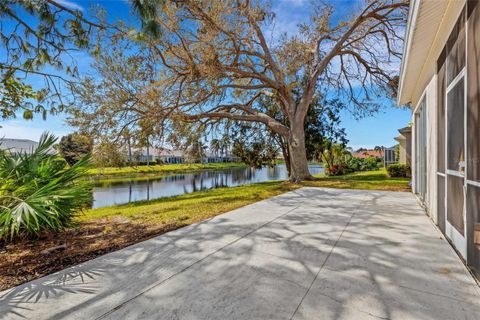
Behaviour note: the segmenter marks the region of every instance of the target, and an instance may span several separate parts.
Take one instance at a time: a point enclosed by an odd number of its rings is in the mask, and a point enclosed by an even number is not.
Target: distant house
[[[384,148],[384,155],[383,159],[384,165],[386,168],[388,165],[398,163],[398,159],[396,150],[396,146],[395,146],[388,148]]]
[[[410,105],[412,112],[412,165],[413,191],[424,205],[431,218],[445,235],[470,267],[480,276],[480,65],[480,0],[446,0],[440,1],[416,0],[411,2],[398,92],[398,105]]]
[[[147,148],[132,148],[130,158],[128,150],[124,150],[127,161],[138,161],[142,162],[153,161],[157,161],[158,163],[171,164],[178,164],[187,162],[185,154],[183,150],[162,148],[158,148],[150,147],[147,152]],[[216,154],[206,151],[201,161],[203,163],[215,163],[232,162],[236,162],[240,161],[240,159],[231,155],[220,155]]]
[[[406,164],[411,165],[411,127],[403,127],[405,128],[398,129],[398,130],[400,134],[395,139],[399,144],[399,157],[398,162],[402,164]]]
[[[163,149],[159,152],[157,160],[158,159],[162,163],[171,164],[175,164],[184,163],[185,161],[184,152],[181,150],[175,150]]]
[[[377,158],[384,158],[384,150],[382,149],[380,150],[369,150],[359,151],[352,153],[352,156],[358,158],[368,158],[372,157]]]
[[[15,139],[3,138],[5,139],[0,139],[0,149],[3,150],[8,150],[10,153],[15,154],[30,154],[34,152],[38,146],[38,142],[26,139]]]
[[[397,163],[398,161],[395,150],[395,147],[387,148],[383,147],[379,149],[360,150],[352,153],[352,156],[358,158],[375,158],[379,160],[377,161],[383,161],[385,167],[386,166],[390,164]]]

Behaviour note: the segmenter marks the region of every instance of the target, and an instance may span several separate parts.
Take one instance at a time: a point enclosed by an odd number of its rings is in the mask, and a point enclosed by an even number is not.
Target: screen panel
[[[445,177],[440,175],[437,175],[437,213],[438,217],[437,222],[440,229],[444,234],[445,230]]]
[[[451,33],[447,42],[447,49],[448,53],[447,58],[447,85],[451,83],[464,67],[466,60],[466,43],[465,20],[465,8],[461,14]]]
[[[464,221],[463,217],[464,205],[464,178],[451,175],[448,175],[447,180],[447,219],[450,224],[464,237]]]
[[[437,171],[444,173],[445,171],[445,104],[446,82],[446,49],[444,49],[441,54],[437,62],[437,126]]]
[[[469,185],[467,187],[466,203],[467,202],[466,214],[467,230],[467,259],[472,269],[476,272],[477,276],[480,276],[480,187]]]
[[[465,99],[464,86],[464,78],[461,78],[456,84],[447,94],[447,114],[448,118],[447,131],[447,167],[448,169],[460,172],[464,172],[465,149],[464,140],[464,103]]]
[[[469,1],[467,4],[468,18],[468,25],[467,62],[468,66],[467,71],[467,90],[468,94],[467,107],[467,160],[466,165],[468,166],[467,173],[467,179],[470,180],[480,182],[480,6],[479,1]]]

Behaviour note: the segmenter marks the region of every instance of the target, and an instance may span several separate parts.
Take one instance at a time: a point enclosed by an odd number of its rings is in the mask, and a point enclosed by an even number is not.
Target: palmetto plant
[[[91,200],[91,188],[85,177],[88,167],[90,157],[86,156],[72,166],[68,166],[64,159],[51,152],[53,146],[57,140],[53,135],[43,134],[36,150],[31,154],[13,154],[8,151],[0,152],[0,239],[12,238],[20,234],[25,234],[36,237],[41,231],[52,231],[57,232],[72,224],[72,220],[76,212]]]

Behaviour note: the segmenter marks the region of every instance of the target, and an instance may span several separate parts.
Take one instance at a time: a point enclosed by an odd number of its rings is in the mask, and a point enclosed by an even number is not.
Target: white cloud
[[[57,3],[66,7],[70,9],[82,11],[85,9],[80,5],[72,1],[68,0],[57,0]]]

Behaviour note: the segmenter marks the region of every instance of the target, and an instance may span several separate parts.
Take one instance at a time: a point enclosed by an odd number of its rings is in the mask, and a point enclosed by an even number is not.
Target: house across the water
[[[38,146],[38,142],[26,139],[19,139],[4,138],[0,139],[0,150],[8,150],[10,153],[15,154],[31,154],[35,151]]]
[[[128,150],[124,150],[125,158],[126,156],[127,161],[136,161],[140,162],[155,161],[158,163],[169,164],[179,164],[189,162],[188,157],[183,150],[162,148],[156,148],[152,147],[150,148],[134,148],[128,153]],[[207,163],[237,162],[241,160],[236,157],[231,155],[223,155],[210,152],[206,151],[198,162]],[[130,158],[129,153],[131,153],[131,157]]]
[[[480,1],[476,0],[416,0],[411,2],[410,12],[405,41],[405,47],[399,84],[398,101],[400,105],[410,104],[413,111],[412,144],[413,191],[424,205],[428,213],[460,255],[477,275],[480,275]]]

